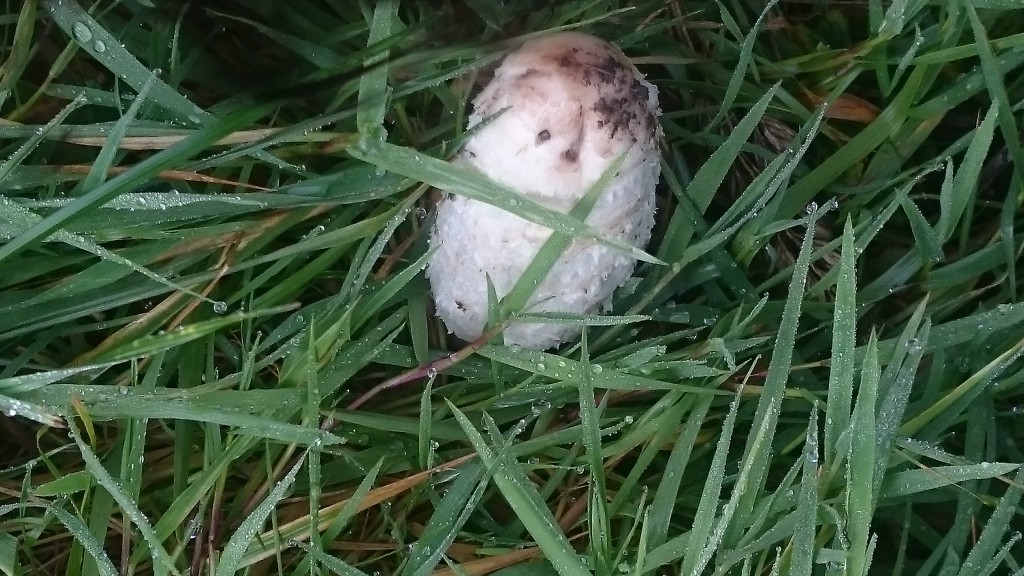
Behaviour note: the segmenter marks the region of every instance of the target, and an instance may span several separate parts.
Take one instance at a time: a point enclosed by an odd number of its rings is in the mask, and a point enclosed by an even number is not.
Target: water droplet
[[[426,217],[427,215],[427,211],[426,209],[422,207],[418,207],[415,212],[418,219],[422,219]]]
[[[808,214],[812,214],[818,210],[818,206],[816,202],[812,201],[805,207],[805,212]]]
[[[104,42],[100,40],[96,40],[93,45],[94,51],[98,53],[102,53],[106,51],[106,46]]]
[[[118,386],[118,393],[122,395],[127,395],[129,391],[127,386]]]
[[[88,42],[94,37],[88,25],[83,22],[76,22],[72,28],[73,34],[78,41],[83,43]]]
[[[628,425],[633,424],[634,420],[634,418],[632,415],[628,415],[624,417],[624,423]]]
[[[905,346],[908,351],[916,353],[921,351],[923,347],[919,340],[915,338],[911,338],[906,342]]]
[[[217,301],[213,303],[213,311],[217,314],[225,314],[228,308],[226,303],[222,301]]]
[[[430,367],[429,369],[428,367],[426,374],[428,378],[433,378],[437,376],[438,372],[438,370],[434,367]]]

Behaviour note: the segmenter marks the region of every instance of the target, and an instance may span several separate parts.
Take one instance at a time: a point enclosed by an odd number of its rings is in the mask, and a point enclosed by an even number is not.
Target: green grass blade
[[[461,166],[453,164],[417,151],[382,142],[364,140],[348,150],[352,155],[372,165],[460,195],[498,207],[526,220],[546,227],[568,236],[595,240],[633,258],[647,262],[661,264],[660,260],[622,241],[607,237],[577,219],[550,209],[494,182],[483,175]]]
[[[592,574],[581,562],[565,535],[561,530],[551,513],[519,467],[506,456],[501,456],[490,447],[461,410],[449,402],[449,407],[480,457],[493,476],[493,481],[512,507],[517,511],[520,520],[533,537],[545,555],[561,576],[586,576]]]
[[[121,41],[102,26],[74,0],[42,0],[42,5],[48,12],[55,23],[84,50],[98,62],[125,81],[138,93],[143,92],[145,86],[152,78],[152,72],[124,47]],[[152,87],[151,101],[174,115],[179,121],[197,124],[209,124],[213,117],[164,82],[157,78]]]
[[[886,455],[876,453],[876,402],[880,371],[876,336],[872,333],[862,365],[859,391],[852,417],[850,433],[850,451],[847,460],[846,487],[845,491],[847,518],[846,530],[850,541],[849,552],[844,572],[846,576],[865,576],[871,559],[868,548],[872,520],[875,508],[875,501],[872,488],[875,484],[874,475],[877,461],[880,456],[884,459]]]
[[[255,536],[268,517],[272,514],[276,506],[285,496],[294,483],[298,473],[304,464],[307,453],[303,453],[289,471],[274,487],[267,496],[242,523],[226,543],[218,561],[215,572],[216,576],[233,576],[242,567],[242,560],[247,550],[252,544]]]
[[[838,450],[838,442],[841,435],[849,426],[854,383],[855,347],[857,298],[853,226],[848,219],[844,226],[833,316],[832,348],[824,429],[823,449],[826,468],[831,468],[847,455]]]
[[[388,80],[388,67],[377,65],[387,60],[389,53],[385,51],[364,62],[364,66],[370,70],[360,75],[356,123],[360,132],[367,133],[377,130],[382,126],[387,108]],[[398,0],[384,0],[376,4],[369,32],[368,47],[387,39],[391,34],[399,6]]]
[[[120,483],[109,474],[100,460],[83,439],[73,418],[68,418],[67,422],[70,434],[82,455],[86,468],[95,479],[96,483],[103,487],[120,507],[121,511],[137,528],[148,545],[154,564],[153,568],[155,574],[167,574],[180,575],[173,561],[164,548],[152,526],[131,497],[125,493]]]

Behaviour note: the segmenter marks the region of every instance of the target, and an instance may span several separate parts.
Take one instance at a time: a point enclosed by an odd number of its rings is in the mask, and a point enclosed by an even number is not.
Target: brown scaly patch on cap
[[[521,68],[516,75],[516,81],[552,74],[541,70],[557,69],[559,76],[571,91],[573,85],[586,89],[576,91],[590,123],[607,134],[609,139],[626,139],[636,142],[647,142],[657,129],[657,108],[652,106],[651,89],[625,55],[612,44],[583,34],[564,33],[548,42],[527,42],[521,51],[509,58],[517,62],[505,62]]]

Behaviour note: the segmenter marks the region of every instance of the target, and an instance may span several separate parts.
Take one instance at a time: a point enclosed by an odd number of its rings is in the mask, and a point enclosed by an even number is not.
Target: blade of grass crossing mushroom
[[[546,207],[493,181],[482,174],[408,148],[364,138],[355,145],[347,149],[351,155],[365,162],[443,190],[450,190],[458,194],[502,209],[526,220],[573,237],[592,239],[641,261],[657,264],[664,264],[660,260],[622,241],[607,237],[579,220]]]
[[[768,467],[772,458],[771,441],[775,433],[781,408],[781,402],[792,366],[793,353],[813,245],[814,230],[822,209],[817,209],[807,216],[807,229],[793,271],[772,355],[751,427],[759,432],[748,439],[744,450],[741,476],[749,469],[748,485],[737,485],[734,489],[739,496],[736,512],[736,522],[730,527],[728,539],[732,542],[740,534],[754,508],[756,501],[760,496]]]
[[[592,573],[582,563],[547,506],[517,463],[508,456],[502,456],[493,449],[476,429],[465,414],[449,401],[448,406],[477,452],[481,460],[491,472],[495,484],[513,509],[517,511],[519,519],[541,549],[545,557],[555,568],[561,576],[588,576]]]
[[[119,505],[122,512],[136,527],[147,544],[153,561],[154,574],[170,574],[181,576],[152,526],[131,497],[124,492],[120,483],[111,476],[102,463],[83,439],[73,418],[66,419],[69,429],[69,433],[77,445],[82,456],[86,469],[114,500]]]
[[[501,300],[501,314],[503,318],[510,314],[522,311],[533,294],[556,262],[573,241],[573,237],[557,232],[552,232],[510,291]],[[605,170],[585,194],[567,214],[584,223],[610,181],[614,178],[628,154],[623,154]]]
[[[875,451],[876,419],[876,401],[880,372],[876,334],[872,332],[862,364],[859,391],[850,426],[850,452],[847,456],[846,491],[846,529],[849,540],[849,548],[845,575],[850,576],[865,576],[870,559],[867,550],[875,504],[872,488],[874,484],[873,476],[878,456]]]
[[[215,572],[216,576],[233,576],[242,566],[242,561],[246,552],[260,528],[273,511],[278,503],[286,496],[292,485],[308,454],[307,450],[299,458],[288,473],[277,483],[267,496],[239,526],[225,545],[219,558]]]

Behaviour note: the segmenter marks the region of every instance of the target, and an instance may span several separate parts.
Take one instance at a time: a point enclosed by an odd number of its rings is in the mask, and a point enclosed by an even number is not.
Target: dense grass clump
[[[0,3],[0,545],[0,574],[417,575],[1022,574],[1021,526],[1024,311],[1017,268],[1024,243],[1024,33],[1024,14],[1012,0],[815,2],[679,1],[316,0],[292,1],[17,0]],[[469,102],[505,51],[532,34],[575,28],[615,41],[661,91],[663,168],[655,239],[607,318],[559,318],[588,324],[583,342],[543,353],[486,342],[457,343],[434,318],[424,274],[436,187],[509,205],[487,180],[445,164],[463,140]],[[577,218],[544,210],[528,214],[563,234],[579,229]]]

